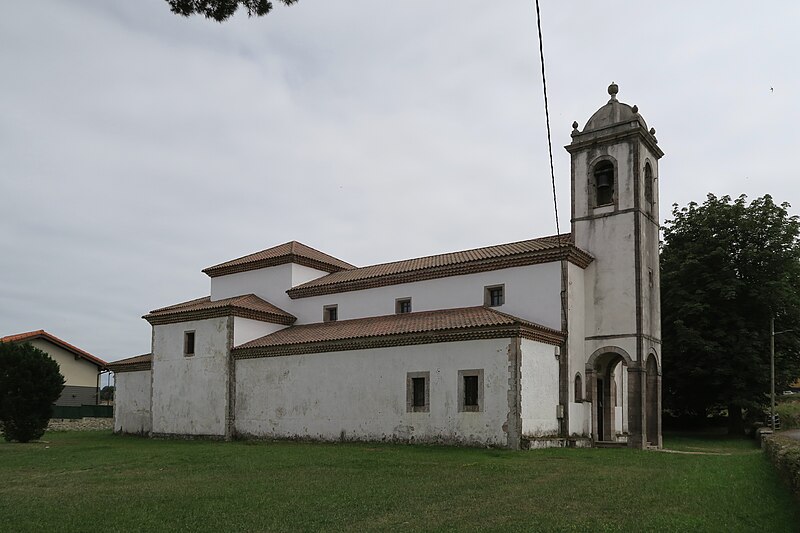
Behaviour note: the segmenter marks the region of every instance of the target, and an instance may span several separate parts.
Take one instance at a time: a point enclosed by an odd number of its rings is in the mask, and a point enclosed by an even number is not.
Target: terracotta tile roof
[[[128,372],[146,370],[150,370],[152,363],[152,354],[149,353],[108,363],[108,369],[117,372]]]
[[[258,357],[369,348],[438,342],[519,336],[557,345],[565,339],[562,332],[526,321],[485,307],[470,307],[400,314],[293,326],[235,347],[233,351],[237,358]]]
[[[47,340],[102,368],[106,367],[107,363],[101,359],[69,343],[50,334],[43,330],[34,331],[7,336],[0,338],[0,342],[27,342],[39,338]]]
[[[153,325],[188,321],[227,316],[236,316],[280,324],[288,325],[296,322],[296,317],[260,298],[252,294],[248,294],[219,300],[211,301],[209,296],[157,309],[142,317]]]
[[[296,241],[293,241],[207,268],[202,271],[211,277],[215,277],[288,263],[295,263],[327,272],[336,272],[356,268],[350,264]]]
[[[336,272],[297,286],[287,291],[291,298],[297,298],[357,290],[389,285],[500,269],[566,259],[584,268],[593,260],[592,256],[575,246],[570,234],[562,234],[517,242],[375,265]]]

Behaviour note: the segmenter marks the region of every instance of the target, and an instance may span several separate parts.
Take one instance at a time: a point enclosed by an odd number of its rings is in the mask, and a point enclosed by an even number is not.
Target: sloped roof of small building
[[[584,268],[593,260],[591,255],[575,246],[571,234],[562,234],[504,244],[362,267],[332,273],[297,286],[287,291],[290,298],[297,298],[357,290],[389,285],[446,277],[561,260],[566,259]]]
[[[129,372],[147,370],[151,370],[152,360],[152,354],[149,353],[108,363],[108,369],[117,372]]]
[[[296,322],[296,317],[272,304],[252,294],[248,294],[214,301],[208,296],[153,310],[142,317],[153,325],[197,320],[227,316],[236,316],[280,324],[288,325]]]
[[[210,267],[202,271],[211,277],[215,277],[289,263],[294,263],[330,273],[355,268],[353,265],[296,241],[292,241]]]
[[[0,338],[0,342],[9,342],[13,343],[24,342],[28,342],[37,339],[44,339],[72,353],[77,356],[94,364],[104,369],[107,365],[105,361],[43,330],[34,331],[7,336]]]
[[[560,344],[565,338],[564,333],[482,306],[417,312],[293,326],[243,344],[232,349],[236,358],[263,357],[407,345],[519,336],[554,345]]]

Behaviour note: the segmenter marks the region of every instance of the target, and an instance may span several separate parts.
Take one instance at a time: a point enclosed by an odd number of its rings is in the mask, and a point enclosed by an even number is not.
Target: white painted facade
[[[152,391],[152,433],[170,435],[225,436],[226,426],[228,404],[228,378],[231,344],[229,340],[230,329],[228,317],[155,326],[153,330]],[[195,353],[191,356],[184,356],[184,334],[189,331],[195,331]]]
[[[414,277],[415,267],[402,276],[364,277],[362,285],[345,285],[297,292],[303,284],[330,274],[294,260],[236,264],[234,271],[211,274],[210,303],[196,314],[180,312],[172,318],[154,312],[151,371],[152,389],[137,375],[118,380],[118,395],[131,405],[119,408],[118,431],[147,426],[141,418],[144,406],[150,405],[150,431],[155,434],[230,437],[237,435],[268,438],[349,439],[460,443],[511,447],[585,444],[607,441],[627,442],[632,446],[660,445],[660,416],[653,406],[660,403],[660,318],[658,262],[658,160],[662,154],[635,108],[619,103],[610,87],[611,100],[592,117],[582,132],[575,129],[568,150],[572,157],[572,245],[559,242],[544,259],[509,262],[501,254],[484,263],[486,252],[463,260],[464,268],[440,275],[433,260],[427,274]],[[453,315],[486,305],[486,287],[503,287],[503,302],[490,308],[522,329],[512,331],[463,323],[452,334],[467,332],[469,338],[435,336],[437,329],[410,331],[388,341],[390,333],[367,333],[339,338],[328,334],[344,330],[344,324],[323,325],[325,306],[337,306],[337,322],[360,321],[354,331],[369,331],[372,318],[395,315],[397,299],[411,299],[411,315],[449,309]],[[461,372],[480,372],[480,409],[460,410],[467,382]],[[613,203],[595,206],[601,185],[596,173],[602,161],[613,166]],[[411,409],[410,375],[426,375],[427,410]],[[219,309],[212,304],[252,293],[266,303],[261,307]],[[656,358],[658,391],[647,391],[645,370],[647,358]],[[195,354],[184,355],[184,336],[190,331],[195,333]],[[269,303],[289,315],[277,316],[263,310]],[[301,332],[293,341],[276,341],[286,332]],[[645,191],[645,174],[652,179],[652,198]],[[518,253],[516,244],[507,246],[509,256]],[[304,261],[320,266],[319,256]],[[346,269],[333,263],[332,272]]]
[[[465,443],[476,445],[507,446],[507,436],[503,428],[508,416],[508,356],[509,338],[385,348],[238,360],[236,366],[236,432],[245,436],[305,438],[324,440],[352,439],[357,440]],[[483,405],[481,412],[458,412],[458,370],[477,369],[484,371]],[[407,386],[406,379],[409,372],[430,372],[430,408],[428,412],[407,412]]]
[[[135,371],[131,372],[118,372],[115,377],[114,432],[137,434],[149,434],[152,430],[151,404],[152,398],[152,373],[148,371]]]

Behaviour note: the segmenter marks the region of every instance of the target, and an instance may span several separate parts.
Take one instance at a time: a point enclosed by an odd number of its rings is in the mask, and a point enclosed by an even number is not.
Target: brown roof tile
[[[152,363],[152,354],[149,353],[112,362],[108,364],[108,369],[117,372],[129,372],[133,371],[150,370]]]
[[[298,298],[349,291],[424,280],[561,260],[566,259],[584,268],[593,260],[591,256],[574,245],[570,234],[562,234],[517,242],[375,265],[336,272],[297,286],[287,291],[291,298]]]
[[[291,324],[297,319],[293,315],[252,294],[249,294],[230,298],[212,301],[209,296],[157,309],[142,317],[153,325],[179,322],[226,316],[230,315],[287,325]]]
[[[350,264],[296,241],[292,241],[271,248],[216,265],[203,270],[209,277],[214,277],[252,270],[289,263],[295,263],[327,272],[336,272],[356,268]]]
[[[293,326],[233,348],[237,358],[256,357],[353,349],[362,349],[396,345],[417,344],[486,338],[521,336],[552,344],[560,344],[564,338],[564,333],[484,307],[469,307],[362,318],[358,319]]]
[[[45,339],[69,351],[82,358],[95,364],[100,367],[104,367],[108,364],[101,359],[69,343],[50,334],[43,330],[37,330],[29,332],[7,336],[0,338],[0,342],[25,342],[40,338]]]

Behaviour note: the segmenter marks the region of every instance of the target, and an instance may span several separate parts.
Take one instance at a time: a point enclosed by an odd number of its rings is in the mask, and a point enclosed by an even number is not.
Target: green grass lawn
[[[40,444],[0,443],[0,531],[115,531],[187,530],[196,531],[387,530],[668,531],[797,531],[800,518],[797,505],[753,442],[673,437],[665,446],[690,452],[707,451],[725,455],[674,454],[620,449],[513,451],[394,445],[154,440],[113,435],[106,432],[47,433]]]

